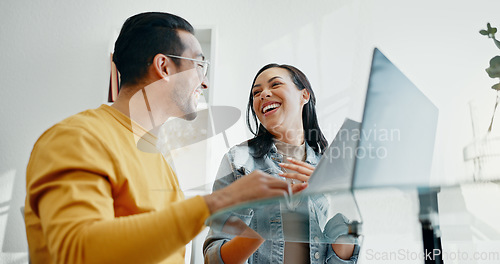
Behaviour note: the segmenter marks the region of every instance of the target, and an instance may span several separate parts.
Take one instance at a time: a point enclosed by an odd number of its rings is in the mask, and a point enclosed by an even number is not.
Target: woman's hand
[[[281,173],[278,175],[292,180],[292,189],[293,193],[303,190],[306,186],[299,183],[307,183],[315,168],[315,167],[305,162],[304,162],[290,158],[286,159],[291,163],[280,163],[279,165],[284,169],[285,173]],[[295,171],[293,172],[287,172],[287,170]]]

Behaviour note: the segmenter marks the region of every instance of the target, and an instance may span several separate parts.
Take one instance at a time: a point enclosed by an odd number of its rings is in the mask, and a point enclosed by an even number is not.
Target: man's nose
[[[201,86],[202,89],[208,89],[208,78],[209,77],[205,76],[202,81]]]

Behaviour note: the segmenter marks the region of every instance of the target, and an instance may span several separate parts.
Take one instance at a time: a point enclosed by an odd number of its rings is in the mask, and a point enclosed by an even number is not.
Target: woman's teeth
[[[277,108],[282,104],[277,103],[274,103],[270,104],[266,106],[262,109],[262,113],[266,113],[269,110],[271,110],[275,108]]]

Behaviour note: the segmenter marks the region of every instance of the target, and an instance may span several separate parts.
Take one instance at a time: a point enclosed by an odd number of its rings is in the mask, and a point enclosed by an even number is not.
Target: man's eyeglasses
[[[169,55],[165,54],[165,56],[171,57],[174,58],[183,59],[192,61],[197,62],[199,67],[201,67],[202,71],[202,77],[207,77],[208,67],[210,63],[208,60],[199,60],[185,57],[174,55]]]

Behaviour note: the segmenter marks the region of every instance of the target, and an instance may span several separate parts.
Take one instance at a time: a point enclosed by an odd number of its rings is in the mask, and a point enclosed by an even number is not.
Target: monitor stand
[[[422,229],[422,233],[424,256],[425,264],[443,264],[442,256],[441,233],[439,226],[439,220],[437,196],[441,188],[438,187],[434,188],[418,188],[420,210],[419,215],[419,219]]]

